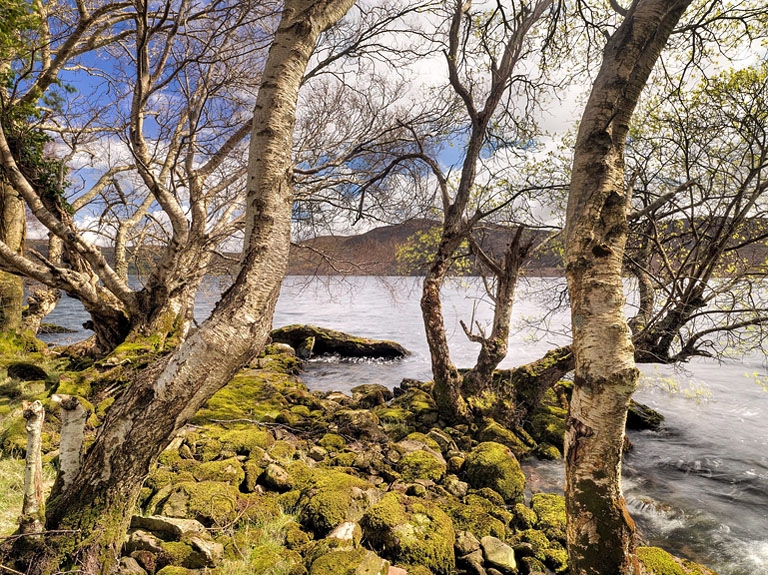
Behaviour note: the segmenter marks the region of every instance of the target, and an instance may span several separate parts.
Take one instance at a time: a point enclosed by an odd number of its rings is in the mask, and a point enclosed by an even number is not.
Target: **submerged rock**
[[[271,331],[271,338],[275,342],[288,344],[308,357],[312,355],[337,354],[343,357],[364,357],[393,359],[408,356],[410,352],[395,342],[357,337],[341,332],[309,325],[289,325]],[[307,340],[312,340],[310,345]]]

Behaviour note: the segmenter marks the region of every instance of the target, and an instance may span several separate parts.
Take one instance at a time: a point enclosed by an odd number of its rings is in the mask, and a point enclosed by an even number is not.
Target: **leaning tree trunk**
[[[18,253],[22,253],[26,232],[26,218],[24,202],[6,179],[0,176],[0,240],[7,244],[11,249]],[[14,332],[19,330],[21,325],[24,290],[22,277],[5,272],[0,271],[0,332]]]
[[[582,118],[576,143],[566,221],[566,272],[571,303],[575,380],[568,418],[565,444],[566,476],[567,542],[570,572],[574,575],[626,575],[639,573],[634,524],[629,516],[620,488],[621,457],[627,408],[638,379],[631,337],[624,314],[624,297],[621,272],[628,227],[626,217],[629,199],[624,180],[624,148],[629,122],[641,92],[671,32],[692,0],[639,0],[633,3],[623,22],[606,44],[601,67]]]
[[[52,494],[48,507],[46,529],[74,530],[78,533],[50,534],[20,568],[31,574],[49,574],[73,567],[83,574],[109,574],[117,568],[122,540],[144,478],[153,462],[175,432],[183,426],[209,397],[226,384],[241,366],[247,364],[263,347],[270,331],[273,312],[286,266],[290,242],[290,223],[293,198],[290,153],[298,92],[306,66],[320,32],[340,19],[352,5],[354,0],[287,0],[267,60],[255,108],[251,141],[245,239],[242,266],[234,285],[225,293],[209,319],[174,352],[145,369],[113,403],[71,487]]]
[[[449,234],[445,225],[443,233],[443,238],[434,259],[424,279],[420,303],[428,347],[430,351],[432,372],[434,380],[433,394],[440,414],[445,420],[466,419],[469,415],[468,407],[461,393],[462,378],[458,370],[451,360],[444,320],[440,292],[451,262],[451,257],[462,241],[463,237],[457,233]]]

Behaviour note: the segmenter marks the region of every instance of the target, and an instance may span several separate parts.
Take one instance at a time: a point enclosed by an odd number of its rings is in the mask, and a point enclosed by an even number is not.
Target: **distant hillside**
[[[351,236],[321,236],[292,246],[288,274],[293,275],[333,275],[337,274],[358,275],[422,275],[426,267],[408,270],[397,258],[398,248],[404,245],[418,232],[425,232],[438,225],[437,221],[425,219],[412,219],[401,224],[380,227],[359,235]],[[487,251],[493,254],[500,255],[512,238],[510,230],[499,226],[485,228],[482,244]],[[527,266],[530,271],[543,275],[562,275],[562,262],[560,257],[551,250],[546,250]],[[543,236],[543,232],[530,232],[535,234]]]

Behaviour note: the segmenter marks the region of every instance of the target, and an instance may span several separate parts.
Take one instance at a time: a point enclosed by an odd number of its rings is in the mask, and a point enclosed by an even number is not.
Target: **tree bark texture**
[[[79,530],[77,535],[50,535],[21,568],[34,575],[49,574],[75,567],[85,575],[105,575],[116,570],[123,538],[143,480],[153,462],[171,438],[213,394],[262,349],[268,337],[274,309],[288,257],[293,193],[291,183],[291,147],[298,92],[306,66],[320,33],[341,18],[352,5],[354,0],[287,0],[269,53],[256,103],[252,131],[246,216],[247,224],[242,266],[235,283],[223,296],[209,318],[175,350],[142,371],[110,408],[71,488],[52,492],[48,507],[46,528]]]
[[[20,523],[19,532],[25,534],[39,533],[43,530],[44,516],[44,507],[42,468],[42,428],[45,415],[45,411],[40,401],[36,401],[23,405],[23,413],[27,435],[27,443],[24,482],[24,493]]]
[[[26,219],[25,206],[22,199],[10,183],[4,177],[0,177],[0,241],[5,242],[10,249],[17,253],[22,253],[26,234]],[[14,332],[19,330],[21,325],[24,290],[22,276],[0,271],[0,332]]]
[[[640,94],[672,30],[692,0],[640,0],[633,3],[624,20],[605,45],[602,63],[581,121],[576,143],[566,221],[566,273],[570,297],[575,363],[575,383],[568,416],[565,447],[566,471],[567,542],[570,572],[574,575],[627,575],[640,573],[636,556],[635,527],[621,494],[621,457],[627,408],[638,378],[631,336],[624,313],[624,297],[621,271],[628,226],[626,216],[630,198],[624,182],[624,147],[629,123]]]

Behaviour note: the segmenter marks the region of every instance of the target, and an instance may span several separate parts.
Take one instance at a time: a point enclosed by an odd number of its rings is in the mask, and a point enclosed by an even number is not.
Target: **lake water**
[[[629,434],[635,448],[624,460],[624,492],[644,541],[708,565],[723,575],[768,575],[768,393],[755,380],[754,374],[765,375],[761,357],[741,363],[694,360],[680,371],[664,366],[645,365],[637,399],[666,415],[665,428],[661,433],[643,432]],[[394,362],[342,362],[324,357],[310,362],[302,379],[313,389],[345,391],[362,383],[379,383],[392,387],[405,378],[430,379],[429,357],[419,310],[420,284],[419,278],[317,278],[287,277],[276,309],[275,326],[306,322],[369,337],[394,340],[408,348],[413,355]],[[501,367],[512,367],[539,358],[544,351],[568,342],[567,312],[543,313],[552,304],[541,304],[542,295],[556,302],[564,287],[561,279],[538,279],[522,285],[512,318],[521,328],[510,337],[510,354]],[[467,341],[458,321],[486,323],[490,318],[490,307],[479,282],[469,279],[451,280],[444,290],[444,309],[454,362],[459,366],[471,366],[478,347]],[[562,484],[562,462],[532,464],[528,468],[538,489],[557,491]],[[79,304],[66,297],[47,321],[77,328],[86,319]],[[201,321],[210,311],[219,291],[216,279],[208,281],[198,300],[196,315]],[[75,334],[54,337],[56,341],[75,341],[90,334],[82,330]]]

